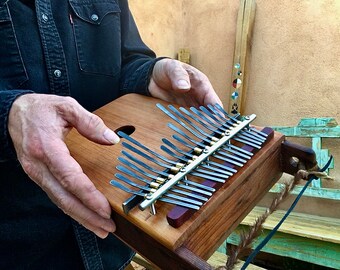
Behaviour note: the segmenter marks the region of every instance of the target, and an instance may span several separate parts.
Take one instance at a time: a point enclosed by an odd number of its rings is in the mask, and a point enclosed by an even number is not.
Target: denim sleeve
[[[31,93],[33,91],[25,90],[4,90],[0,92],[0,162],[16,158],[16,155],[14,147],[8,131],[8,118],[10,109],[12,105],[16,98],[24,94]]]
[[[133,93],[138,93],[146,95],[149,95],[148,87],[153,68],[156,62],[164,58],[157,58],[154,52],[143,43],[132,15],[128,7],[127,1],[120,1],[121,15],[121,21],[122,63],[122,67],[120,81],[120,89],[122,94]]]

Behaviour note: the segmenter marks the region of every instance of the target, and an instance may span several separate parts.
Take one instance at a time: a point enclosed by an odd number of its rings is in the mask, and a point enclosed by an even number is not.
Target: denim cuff
[[[27,90],[7,90],[3,91],[0,91],[0,162],[9,160],[16,159],[16,153],[10,136],[8,130],[8,122],[9,112],[13,103],[15,99],[24,94],[33,93],[33,91]]]
[[[138,69],[121,85],[122,93],[124,94],[133,93],[137,93],[145,95],[150,96],[149,89],[148,89],[150,81],[154,66],[157,62],[163,59],[169,57],[160,57],[147,61],[140,65]],[[143,59],[139,59],[140,62]]]

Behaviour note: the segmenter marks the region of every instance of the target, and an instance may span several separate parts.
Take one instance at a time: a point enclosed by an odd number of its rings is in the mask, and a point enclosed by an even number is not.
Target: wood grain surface
[[[186,222],[179,228],[173,228],[166,222],[166,215],[173,206],[160,202],[156,202],[157,215],[151,215],[149,211],[142,211],[135,207],[127,216],[122,209],[122,202],[132,195],[111,186],[109,182],[117,171],[115,167],[119,164],[117,158],[121,153],[122,147],[121,143],[114,146],[103,146],[93,143],[79,135],[76,130],[72,130],[67,139],[67,143],[72,154],[95,185],[107,198],[113,209],[113,218],[117,224],[117,230],[115,234],[142,255],[159,265],[165,265],[169,266],[170,260],[176,257],[175,261],[183,259],[181,254],[187,254],[186,250],[199,258],[208,259],[215,250],[278,179],[282,173],[280,160],[281,144],[284,139],[283,135],[275,132],[273,138],[237,173],[228,180],[224,186],[213,195],[211,199]],[[97,110],[95,114],[99,115],[110,128],[115,130],[133,126],[135,130],[130,136],[151,149],[160,152],[161,138],[170,138],[173,132],[166,124],[171,120],[156,107],[156,103],[166,104],[165,102],[136,94],[129,94],[118,99]],[[205,268],[199,264],[192,269]],[[187,264],[183,269],[191,269]],[[160,251],[155,252],[153,245]]]

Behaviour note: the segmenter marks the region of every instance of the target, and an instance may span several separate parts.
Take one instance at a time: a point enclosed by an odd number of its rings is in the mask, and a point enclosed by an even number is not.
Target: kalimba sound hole
[[[125,134],[130,135],[135,131],[135,127],[131,125],[128,125],[120,127],[115,130],[115,133],[118,133],[120,131],[124,132]]]

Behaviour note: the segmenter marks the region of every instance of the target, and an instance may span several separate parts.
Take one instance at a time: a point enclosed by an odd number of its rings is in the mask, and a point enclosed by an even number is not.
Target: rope
[[[328,168],[332,159],[332,155],[329,160],[325,166],[319,171],[315,171],[315,167],[310,171],[303,170],[299,170],[296,174],[293,182],[296,184],[299,180],[304,179],[309,179],[305,184],[304,186],[294,201],[281,220],[265,238],[253,251],[247,259],[243,265],[241,269],[242,270],[246,269],[246,268],[258,253],[268,242],[280,227],[295,207],[298,202],[308,186],[310,185],[312,181],[318,178],[324,179],[327,180],[333,180],[333,178],[329,177],[324,171]]]

